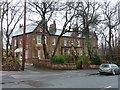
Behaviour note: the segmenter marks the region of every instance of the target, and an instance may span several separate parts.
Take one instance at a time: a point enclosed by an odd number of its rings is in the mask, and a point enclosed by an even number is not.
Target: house
[[[39,57],[39,59],[40,59],[44,58],[43,49],[43,47],[41,43],[41,37],[42,31],[40,22],[39,24],[33,23],[35,24],[28,24],[26,27],[26,51],[25,55],[27,60],[31,60],[34,57]],[[77,34],[74,32],[68,32],[66,33],[61,37],[60,42],[58,46],[56,54],[59,55],[61,55],[70,54],[79,56],[83,54],[83,51],[87,49],[85,37],[84,38],[82,34]],[[46,31],[45,34],[45,42],[47,49],[47,51],[49,54],[51,56],[55,47],[57,40],[57,39],[61,32],[61,29],[57,29],[56,26],[56,24],[54,20],[53,24],[50,25],[50,29],[49,27],[48,30],[44,30]],[[15,32],[12,38],[12,46],[13,54],[17,57],[22,58],[22,41],[23,31],[23,27],[20,25],[19,29]],[[91,42],[92,42],[92,46],[93,50],[97,51],[98,45],[98,40],[96,35],[94,31],[93,33],[90,34]]]

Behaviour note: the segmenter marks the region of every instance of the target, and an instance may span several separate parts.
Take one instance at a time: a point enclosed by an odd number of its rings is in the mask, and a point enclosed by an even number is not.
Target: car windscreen
[[[106,64],[102,64],[104,65],[101,65],[101,67],[105,67],[106,68],[110,66]]]

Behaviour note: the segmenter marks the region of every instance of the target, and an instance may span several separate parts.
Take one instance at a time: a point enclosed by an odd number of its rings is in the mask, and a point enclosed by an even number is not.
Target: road
[[[28,71],[12,72],[3,71],[2,73],[2,88],[98,88],[102,89],[109,88],[118,88],[118,76],[120,77],[119,75],[115,75],[116,76],[110,75],[100,75],[96,73],[99,71],[95,70],[76,70],[70,71],[64,70],[66,71],[57,70],[35,71],[30,71],[26,70]]]

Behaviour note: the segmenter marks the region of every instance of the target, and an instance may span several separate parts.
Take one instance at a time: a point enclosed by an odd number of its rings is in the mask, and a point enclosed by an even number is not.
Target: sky
[[[57,28],[61,29],[63,24],[61,19],[60,21],[56,21],[57,25],[56,23]],[[18,24],[16,28],[17,31],[19,27],[19,24],[23,24],[24,20],[22,19]],[[112,3],[113,4],[114,4],[119,1],[120,1],[120,0],[108,0],[106,1],[111,1]],[[89,0],[92,1],[103,2],[105,0]],[[48,22],[48,27],[52,22],[53,24],[53,20],[49,21],[51,22]],[[27,24],[32,23],[31,21],[27,20],[26,22]],[[68,1],[66,0],[59,0],[63,2],[66,1]],[[76,0],[68,0],[70,1],[78,1]],[[37,16],[33,16],[33,17],[37,17],[36,19],[38,19],[38,17]],[[19,0],[14,0],[14,2],[18,1]],[[35,1],[37,0],[30,0],[31,1]],[[24,0],[21,0],[22,3]],[[28,3],[29,0],[26,0]],[[41,1],[42,0],[38,0],[37,1]],[[60,14],[59,17],[60,18],[61,18]],[[3,1],[5,0],[0,0]],[[12,0],[7,0],[10,1]],[[28,20],[28,15],[27,18]]]

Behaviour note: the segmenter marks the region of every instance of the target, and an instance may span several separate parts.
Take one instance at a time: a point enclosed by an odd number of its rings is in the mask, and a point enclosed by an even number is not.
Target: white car
[[[120,74],[120,71],[119,67],[115,64],[101,64],[99,68],[99,72],[101,75],[106,74],[111,74],[115,75],[116,74]]]

